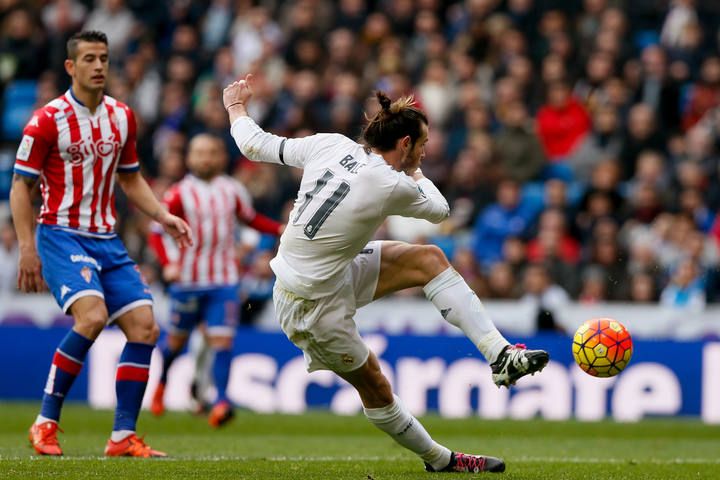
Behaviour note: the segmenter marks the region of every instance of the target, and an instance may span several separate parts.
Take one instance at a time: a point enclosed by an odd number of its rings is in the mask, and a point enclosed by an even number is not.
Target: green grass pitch
[[[204,419],[181,413],[171,413],[157,420],[146,411],[142,414],[139,426],[149,444],[170,454],[169,459],[104,459],[102,453],[112,422],[112,412],[92,410],[84,405],[69,405],[64,409],[60,439],[65,452],[63,458],[41,458],[34,455],[27,439],[27,429],[37,412],[38,404],[1,403],[0,408],[0,479],[256,479],[334,479],[381,480],[447,478],[481,478],[549,480],[570,479],[663,479],[720,479],[720,427],[707,426],[693,420],[651,420],[635,424],[528,421],[449,420],[431,416],[423,418],[423,423],[436,439],[453,449],[502,456],[508,465],[505,474],[427,474],[415,456],[396,445],[361,416],[342,417],[320,412],[297,416],[254,414],[240,411],[231,424],[218,431],[210,430]]]

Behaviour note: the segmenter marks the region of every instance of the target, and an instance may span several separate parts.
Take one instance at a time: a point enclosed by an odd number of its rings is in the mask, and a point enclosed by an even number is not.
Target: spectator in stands
[[[625,204],[619,191],[620,179],[619,165],[612,159],[601,161],[593,171],[591,183],[580,200],[576,217],[576,229],[580,236],[581,241],[588,239],[596,222],[601,218],[613,217],[619,220],[623,216]]]
[[[629,193],[629,210],[628,221],[637,222],[641,224],[649,224],[660,214],[664,211],[664,207],[659,188],[649,183],[641,183],[636,185]]]
[[[550,164],[562,164],[575,152],[591,129],[591,120],[589,114],[580,102],[572,96],[570,85],[566,81],[558,80],[549,85],[547,91],[547,102],[540,109],[537,115],[538,135]]]
[[[664,155],[660,152],[651,150],[646,150],[639,153],[637,160],[637,167],[634,176],[625,184],[625,195],[632,198],[635,190],[641,186],[648,186],[658,192],[661,199],[660,209],[670,204],[672,192],[671,178],[669,174]],[[647,221],[652,221],[654,215],[648,219],[646,215]]]
[[[628,287],[627,278],[627,255],[622,249],[615,237],[606,238],[602,237],[596,237],[593,241],[587,263],[586,270],[591,268],[602,272],[602,275],[606,282],[605,298],[609,300],[621,300],[627,296]]]
[[[681,211],[694,219],[696,227],[703,233],[709,232],[715,220],[715,212],[711,211],[707,205],[700,191],[695,188],[686,188],[681,191],[679,197],[679,206]]]
[[[489,131],[491,126],[492,116],[487,106],[478,98],[480,94],[474,86],[469,86],[465,85],[461,91],[455,111],[451,114],[448,138],[447,152],[450,158],[457,158],[462,150],[474,136],[481,135]]]
[[[497,189],[497,201],[481,212],[476,222],[473,233],[473,250],[478,263],[484,268],[490,267],[494,263],[502,258],[502,244],[508,236],[523,236],[535,218],[535,208],[521,204],[519,185],[515,180],[505,179],[500,182]]]
[[[599,162],[608,158],[617,158],[622,148],[622,136],[620,132],[620,124],[616,107],[608,105],[598,105],[593,114],[593,129],[584,139],[578,148],[568,159],[575,179],[586,183],[590,181],[592,172]]]
[[[663,306],[675,309],[687,310],[691,312],[697,312],[701,311],[705,308],[706,298],[702,276],[699,266],[692,259],[684,259],[677,266],[672,275],[670,282],[663,290],[660,297],[660,302]]]
[[[527,249],[527,254],[529,262],[538,262],[553,259],[571,265],[576,264],[580,258],[580,246],[576,239],[570,234],[563,211],[558,209],[550,208],[545,210],[540,214],[538,227],[536,237],[529,241]]]
[[[656,283],[653,276],[649,273],[639,272],[630,277],[630,290],[628,300],[635,303],[654,303],[658,301]]]
[[[698,123],[703,116],[710,110],[720,105],[720,57],[715,55],[707,58],[703,61],[699,78],[696,82],[689,87],[688,96],[688,100],[685,106],[683,114],[682,125],[684,130],[688,130]]]
[[[642,69],[641,82],[635,96],[635,102],[641,102],[650,108],[654,116],[659,122],[659,126],[662,131],[668,133],[680,127],[680,89],[678,84],[668,76],[667,56],[662,47],[655,45],[650,45],[643,50],[641,55]]]
[[[602,87],[614,74],[614,58],[610,53],[601,51],[596,51],[590,55],[586,65],[584,77],[576,83],[574,93],[579,100],[583,103],[590,113],[594,113],[605,101]]]
[[[105,32],[108,38],[108,42],[110,47],[110,55],[114,58],[120,59],[124,58],[126,52],[126,48],[132,37],[136,24],[136,20],[133,14],[126,6],[124,0],[102,0],[99,5],[89,14],[83,27],[84,30],[96,30]]]
[[[495,139],[502,169],[504,175],[522,183],[535,179],[541,171],[545,161],[543,151],[536,135],[532,129],[527,109],[523,103],[518,100],[506,106],[504,116],[499,119],[502,126]]]
[[[488,274],[488,294],[490,298],[504,300],[516,299],[520,297],[521,290],[516,277],[510,264],[502,261],[492,265]]]
[[[30,11],[25,8],[16,8],[9,11],[2,20],[2,28],[0,32],[0,55],[4,60],[5,67],[0,72],[0,87],[14,79],[36,79],[43,70],[46,64],[46,46],[41,35],[34,35],[37,27]]]
[[[561,287],[553,282],[545,267],[541,264],[530,264],[524,272],[523,281],[523,285],[525,293],[520,302],[532,305],[536,311],[536,328],[539,330],[547,330],[564,331],[558,321],[558,316],[570,300],[568,293]]]
[[[582,272],[581,277],[581,286],[578,298],[579,303],[591,304],[606,301],[608,296],[606,296],[608,280],[603,269],[594,265],[586,267]]]
[[[510,265],[514,275],[517,279],[521,276],[528,264],[527,251],[527,245],[520,237],[514,236],[510,236],[505,239],[502,250],[503,256],[503,261]]]
[[[17,291],[16,286],[18,259],[18,250],[17,239],[13,228],[9,220],[0,222],[0,297]]]
[[[637,156],[644,150],[664,151],[665,147],[662,135],[658,132],[656,124],[656,116],[652,108],[648,104],[641,103],[633,106],[629,112],[627,122],[627,130],[623,140],[623,144],[619,159],[622,166],[623,179],[631,178],[635,174]]]
[[[492,190],[497,175],[494,170],[491,153],[485,149],[466,148],[459,153],[451,172],[446,197],[451,207],[451,220],[456,229],[467,228],[479,217],[479,213],[493,201]]]

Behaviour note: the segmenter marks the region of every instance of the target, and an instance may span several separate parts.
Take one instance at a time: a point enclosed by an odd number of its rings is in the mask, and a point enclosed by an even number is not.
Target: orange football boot
[[[167,457],[166,453],[160,451],[154,450],[144,442],[144,437],[139,437],[134,433],[119,442],[113,442],[111,438],[108,441],[104,452],[106,456],[113,457],[117,457],[126,456],[143,458],[160,457]]]
[[[218,428],[231,420],[234,416],[234,412],[232,407],[230,403],[226,401],[221,401],[212,407],[208,418],[208,422],[211,427]]]
[[[165,383],[159,383],[157,386],[153,396],[150,408],[151,413],[155,416],[162,416],[165,411],[164,399],[165,387]]]
[[[57,435],[58,429],[62,432],[57,423],[49,421],[38,424],[33,424],[29,430],[29,440],[36,452],[41,455],[61,456],[63,453],[58,442]]]

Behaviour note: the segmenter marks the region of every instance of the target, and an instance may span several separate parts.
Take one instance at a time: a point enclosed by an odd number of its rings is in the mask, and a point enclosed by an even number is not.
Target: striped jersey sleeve
[[[23,136],[17,151],[14,168],[14,173],[32,178],[39,178],[49,154],[55,145],[57,140],[57,127],[53,117],[53,109],[50,107],[44,107],[35,112],[26,126],[23,131]]]
[[[117,113],[126,115],[127,121],[127,127],[128,129],[127,138],[123,147],[117,169],[121,173],[129,173],[139,171],[140,167],[137,155],[137,129],[135,117],[133,112],[129,107],[122,105],[116,109]]]

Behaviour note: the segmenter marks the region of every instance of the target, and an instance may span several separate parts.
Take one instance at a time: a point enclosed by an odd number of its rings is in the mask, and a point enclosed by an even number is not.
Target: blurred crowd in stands
[[[372,91],[382,89],[394,98],[412,93],[430,118],[430,138],[422,171],[439,186],[451,203],[452,218],[440,225],[392,217],[378,234],[379,238],[437,243],[483,299],[535,298],[549,306],[572,298],[581,302],[622,301],[657,303],[696,311],[720,299],[720,217],[715,216],[720,208],[720,3],[716,0],[294,0],[100,0],[0,1],[0,202],[7,198],[14,156],[23,126],[33,111],[69,87],[63,68],[66,39],[80,28],[104,30],[110,40],[111,66],[108,93],[133,107],[138,120],[139,152],[144,171],[158,195],[184,175],[184,154],[189,138],[206,130],[226,139],[230,173],[247,186],[259,211],[284,221],[296,193],[299,171],[248,162],[233,145],[220,89],[246,72],[253,72],[255,96],[249,112],[265,129],[288,137],[331,131],[357,138],[366,112],[376,111]],[[263,301],[270,294],[272,242],[238,242],[247,273],[243,295]],[[159,282],[151,252],[146,247],[148,220],[121,203],[121,236],[151,282]],[[13,288],[14,234],[6,223],[0,227],[0,288]]]

